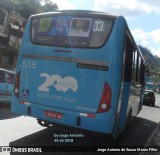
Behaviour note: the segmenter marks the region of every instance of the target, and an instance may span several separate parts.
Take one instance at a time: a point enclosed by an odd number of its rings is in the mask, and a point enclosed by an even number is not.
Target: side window
[[[137,49],[135,45],[133,44],[132,44],[131,40],[127,34],[126,33],[125,42],[123,57],[123,68],[122,79],[126,81],[127,82],[132,82],[134,84],[138,85],[142,85],[144,80],[144,72],[145,68],[143,64],[142,59],[140,55],[136,49]]]
[[[140,70],[140,84],[142,84],[143,86],[144,82],[144,77],[145,67],[142,62],[142,61],[141,59]]]
[[[0,8],[0,25],[4,25],[5,15],[5,14]]]
[[[142,60],[138,52],[134,50],[133,54],[132,63],[132,81],[136,83],[141,84],[142,82]]]
[[[137,63],[137,51],[133,51],[132,65],[132,81],[136,81],[136,77]]]
[[[138,62],[138,83],[141,84],[141,65],[142,61],[141,63],[142,60],[140,56],[139,55]]]
[[[137,53],[136,66],[136,77],[135,81],[138,82],[139,82],[139,54]]]
[[[133,51],[133,47],[131,42],[128,36],[126,36],[125,49],[125,56],[124,60],[125,58],[124,69],[124,79],[126,82],[130,82],[132,77],[132,61]]]
[[[5,75],[4,71],[1,71],[0,69],[0,81],[1,83],[5,83]]]
[[[13,84],[14,80],[14,74],[6,72],[7,83]]]

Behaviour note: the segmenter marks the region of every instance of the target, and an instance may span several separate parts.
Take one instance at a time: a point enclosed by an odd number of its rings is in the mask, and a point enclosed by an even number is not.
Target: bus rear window
[[[111,30],[112,26],[112,21],[104,19],[94,18],[85,17],[61,16],[54,16],[52,17],[40,17],[34,18],[32,19],[31,30],[31,38],[33,43],[37,44],[53,46],[74,47],[88,47],[92,48],[96,47],[100,47],[103,45],[107,38]]]

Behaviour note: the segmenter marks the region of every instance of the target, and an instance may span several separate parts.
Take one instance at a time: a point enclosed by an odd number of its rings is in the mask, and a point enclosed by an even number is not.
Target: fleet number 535
[[[24,60],[23,61],[22,66],[23,68],[34,69],[36,68],[36,61]]]

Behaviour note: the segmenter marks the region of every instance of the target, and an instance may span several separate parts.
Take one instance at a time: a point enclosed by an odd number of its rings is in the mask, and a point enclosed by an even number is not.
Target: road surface
[[[53,129],[41,127],[37,122],[35,118],[27,117],[14,114],[10,112],[10,108],[2,107],[0,109],[0,146],[65,146],[104,146],[108,145],[117,146],[144,146],[148,139],[151,135],[160,121],[160,96],[156,94],[156,106],[154,107],[147,106],[143,106],[141,111],[138,116],[122,134],[118,137],[116,141],[113,142],[106,140],[106,138],[102,136],[95,136],[91,134],[81,132],[74,129],[73,130],[69,130],[56,127]],[[63,137],[57,140],[67,139],[62,136],[71,134],[74,136],[67,142],[57,141],[56,134]],[[74,135],[84,135],[79,137],[75,137]],[[139,154],[137,152],[133,154]],[[58,152],[53,154],[59,154]]]

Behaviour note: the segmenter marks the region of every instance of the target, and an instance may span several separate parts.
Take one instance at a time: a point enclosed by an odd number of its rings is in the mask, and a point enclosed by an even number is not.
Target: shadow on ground
[[[155,105],[155,108],[160,108],[159,106]]]
[[[143,104],[146,106],[154,108],[160,108],[160,107],[156,105],[153,107],[154,106],[147,104]]]
[[[79,130],[68,130],[64,128],[62,128],[54,127],[53,129],[47,128],[45,129],[17,140],[10,143],[10,146],[32,146],[36,147],[41,146],[52,146],[53,150],[57,146],[63,146],[58,150],[62,152],[55,152],[53,153],[59,155],[64,154],[71,154],[69,151],[68,153],[63,150],[68,148],[68,147],[81,146],[80,150],[78,151],[83,151],[85,146],[95,146],[97,150],[99,146],[104,148],[110,145],[110,146],[114,146],[116,147],[120,146],[124,147],[128,146],[133,146],[137,147],[139,146],[143,147],[150,136],[156,127],[157,123],[141,118],[137,117],[115,141],[112,141],[107,139],[103,136],[98,136],[88,133],[84,132],[86,133],[79,132]],[[58,142],[59,143],[54,142],[55,139],[54,134],[84,134],[84,137],[78,138],[73,138],[74,142],[72,143]],[[98,154],[96,153],[90,153],[86,151],[87,152],[79,153],[80,154]],[[114,152],[108,154],[124,154],[123,152],[119,152],[113,153]],[[134,155],[138,155],[140,153],[136,152],[135,151]],[[15,155],[17,153],[11,153],[11,155]],[[66,146],[68,146],[67,147],[63,147]],[[131,154],[131,152],[128,153]]]
[[[13,118],[21,116],[20,115],[12,113],[11,110],[11,104],[7,102],[8,103],[0,103],[0,120],[10,119]]]

